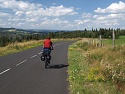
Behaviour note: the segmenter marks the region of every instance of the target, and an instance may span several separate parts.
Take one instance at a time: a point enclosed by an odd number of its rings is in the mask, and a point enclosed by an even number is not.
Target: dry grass
[[[30,41],[19,43],[15,43],[7,45],[9,46],[4,47],[0,47],[0,56],[1,56],[13,53],[17,52],[31,48],[36,46],[41,45],[43,44],[43,40],[38,40],[40,41]]]
[[[32,41],[27,41],[19,43],[18,42],[11,44],[10,44],[5,47],[0,47],[0,56],[4,56],[5,55],[10,54],[24,50],[38,46],[43,44],[43,40],[36,40]],[[77,40],[75,39],[52,39],[53,42],[58,41],[68,41]]]

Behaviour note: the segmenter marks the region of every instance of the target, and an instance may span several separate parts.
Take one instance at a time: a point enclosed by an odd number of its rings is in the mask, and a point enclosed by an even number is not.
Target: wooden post
[[[115,36],[114,29],[112,34],[113,36],[113,48],[115,48]]]
[[[100,48],[102,45],[102,36],[100,34]]]
[[[96,47],[98,47],[98,44],[97,46],[98,42],[96,38]]]
[[[94,45],[94,38],[93,40],[93,47]]]

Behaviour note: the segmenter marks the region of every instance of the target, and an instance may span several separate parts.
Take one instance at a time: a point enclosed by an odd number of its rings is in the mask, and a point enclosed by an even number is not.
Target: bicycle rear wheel
[[[47,57],[45,57],[45,68],[47,69],[49,65],[48,66],[49,63]]]

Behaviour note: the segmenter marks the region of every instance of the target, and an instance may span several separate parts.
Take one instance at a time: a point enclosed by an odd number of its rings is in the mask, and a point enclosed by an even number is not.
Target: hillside
[[[40,34],[44,34],[50,31],[45,30],[41,30],[33,29],[24,29],[10,28],[1,28],[0,26],[0,33],[8,33],[21,34],[34,34],[39,33]]]

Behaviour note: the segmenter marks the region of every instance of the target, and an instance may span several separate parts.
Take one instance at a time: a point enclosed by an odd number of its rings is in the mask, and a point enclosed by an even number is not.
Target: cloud
[[[123,17],[125,15],[121,14],[106,14],[104,15],[94,15],[93,17],[93,21],[92,22],[94,27],[108,28],[119,28],[119,26],[125,24],[124,22],[121,22],[124,20],[125,20]],[[123,20],[121,20],[121,19],[122,19]]]
[[[21,1],[12,0],[8,0],[4,1],[6,0],[1,0],[0,3],[0,7],[2,8],[6,8],[14,10],[12,11],[17,13],[14,13],[19,16],[22,16],[20,15],[25,14],[26,16],[30,15],[29,16],[31,15],[31,17],[36,16],[58,16],[69,15],[73,15],[78,13],[76,12],[75,12],[73,7],[69,7],[69,8],[62,6],[64,5],[56,6],[51,6],[48,8],[43,8],[41,4],[35,4],[27,2]]]
[[[96,9],[98,10],[94,10],[94,12],[99,13],[118,13],[125,12],[125,3],[121,1],[118,2],[120,3],[112,3],[111,5],[104,9],[98,8]]]
[[[22,11],[17,11],[16,10],[15,15],[20,16],[24,14],[24,12]]]
[[[83,20],[75,20],[74,22],[79,25],[81,25],[89,23],[93,20],[90,19],[87,19]]]
[[[5,24],[5,28],[8,25],[12,26],[19,27],[19,26],[25,28],[40,28],[44,26],[49,28],[50,27],[54,27],[52,28],[59,26],[59,24],[61,29],[62,27],[60,26],[63,26],[64,26],[64,28],[66,23],[68,27],[68,24],[70,22],[64,19],[66,16],[71,16],[77,14],[77,13],[73,7],[64,7],[63,5],[57,6],[55,5],[57,4],[53,4],[53,6],[47,7],[46,7],[41,4],[29,3],[31,2],[19,0],[18,1],[16,0],[0,0],[0,9],[4,11],[0,11],[0,22],[2,23],[4,17],[6,19],[5,22],[6,20]],[[63,17],[63,19],[62,20],[59,18]]]
[[[0,7],[3,8],[13,9],[14,11],[17,10],[24,10],[22,11],[32,10],[36,9],[42,6],[41,4],[35,4],[27,2],[22,1],[10,0],[0,0]]]
[[[75,10],[71,7],[69,8],[67,8],[62,5],[60,6],[58,6],[54,7],[56,6],[51,6],[51,7],[46,9],[46,13],[47,12],[49,16],[56,16],[69,15],[73,15],[78,13],[73,11]]]
[[[74,22],[75,25],[74,25],[75,27],[76,24],[77,28],[81,29],[80,28],[82,29],[82,27],[91,29],[92,28],[120,28],[118,27],[123,26],[125,25],[124,20],[125,22],[125,14],[123,13],[107,13],[105,14],[101,13],[103,14],[98,14],[98,13],[94,15],[94,14],[87,13],[83,13],[82,15],[82,19],[76,20]],[[124,27],[120,27],[122,28]]]
[[[121,21],[122,18],[122,21],[125,20],[125,14],[123,13],[110,13],[112,14],[108,13],[110,14],[99,14],[93,15],[92,19],[93,19],[99,22],[102,21],[109,20],[110,21],[117,20]]]
[[[83,13],[82,16],[82,18],[91,18],[93,15],[89,13]]]
[[[116,28],[120,26],[125,26],[125,22],[124,24],[125,18],[125,3],[121,1],[120,1],[117,3],[113,3],[108,6],[109,7],[103,8],[98,8],[95,10],[93,10],[93,13],[88,13],[84,12],[80,14],[81,13],[76,12],[82,10],[77,8],[71,7],[65,7],[64,5],[60,5],[56,6],[58,4],[54,3],[53,2],[52,6],[47,7],[41,4],[27,2],[30,0],[25,1],[27,0],[0,0],[0,24],[1,22],[0,26],[5,26],[24,28],[35,28],[54,29],[82,29],[87,28],[91,29],[92,27],[96,28],[100,28],[104,27],[105,28],[114,27]],[[72,16],[73,18],[73,19],[71,18]]]
[[[11,17],[11,14],[7,13],[0,12],[0,18],[3,18],[1,19]]]
[[[91,23],[93,23],[93,25],[91,26],[96,27],[111,28],[119,28],[119,26],[124,26],[125,25],[124,20],[125,22],[125,3],[121,1],[117,2],[119,3],[113,3],[107,7],[103,9],[102,8],[98,8],[95,10],[94,11],[95,13],[91,19]]]
[[[62,20],[58,18],[52,19],[46,19],[48,18],[42,20],[45,20],[39,24],[42,26],[48,26],[48,27],[52,26],[56,27],[57,25],[61,25],[59,26],[67,24],[70,22],[66,20]]]

